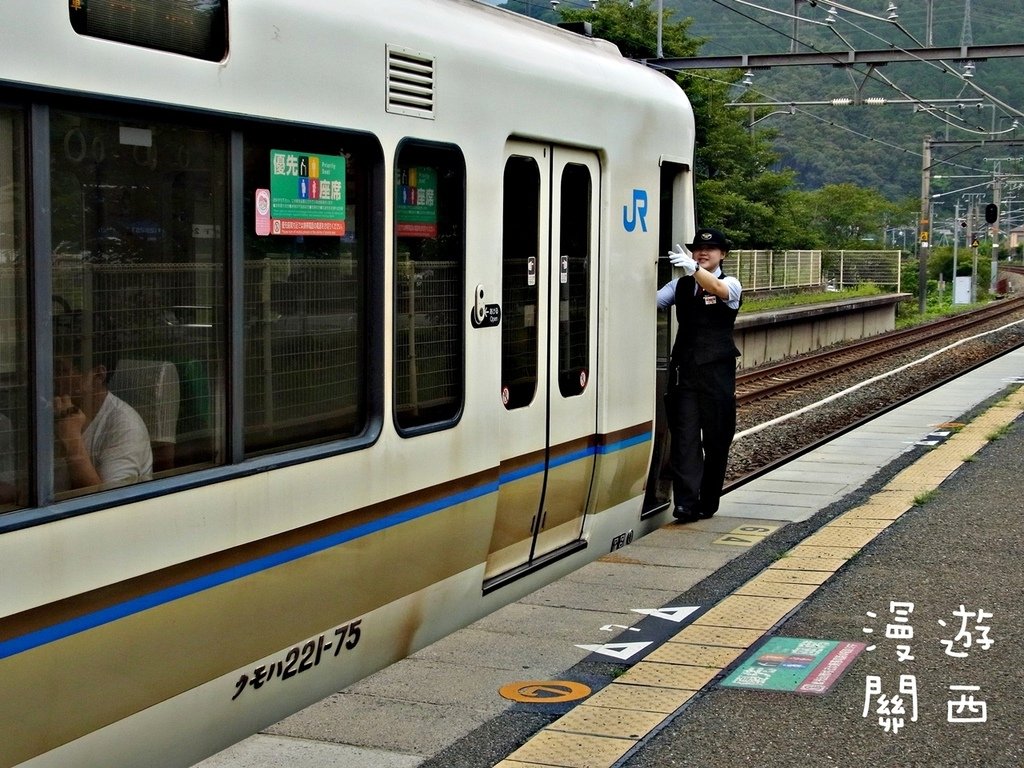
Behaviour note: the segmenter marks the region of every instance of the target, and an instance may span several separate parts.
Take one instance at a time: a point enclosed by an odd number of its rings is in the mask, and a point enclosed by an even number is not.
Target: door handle
[[[477,325],[483,324],[486,316],[485,293],[483,284],[478,284],[475,289],[474,294],[474,314]]]

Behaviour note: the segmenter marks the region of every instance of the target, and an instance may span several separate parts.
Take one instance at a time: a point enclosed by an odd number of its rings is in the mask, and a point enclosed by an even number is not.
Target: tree
[[[595,9],[566,9],[560,11],[562,19],[568,22],[587,21],[591,23],[594,36],[615,43],[624,57],[635,59],[654,58],[657,54],[657,11],[653,9],[651,0],[640,0],[631,4],[625,0],[602,0]],[[662,46],[665,57],[686,57],[696,55],[704,40],[690,36],[688,30],[694,20],[688,18],[678,22],[671,22],[672,10],[664,10],[662,24]]]
[[[720,228],[737,246],[771,248],[798,247],[801,240],[801,228],[791,212],[786,199],[793,186],[792,172],[772,170],[778,159],[770,148],[771,132],[750,133],[747,128],[747,111],[725,106],[730,100],[742,73],[734,70],[712,77],[681,72],[676,80],[685,90],[695,113],[696,143],[694,164],[696,213],[699,225]],[[566,21],[590,21],[594,35],[616,43],[623,55],[634,58],[653,58],[657,53],[657,13],[650,0],[635,2],[632,7],[624,0],[602,0],[596,9],[571,9],[561,12]],[[689,35],[692,18],[674,22],[672,10],[665,10],[662,25],[662,49],[666,57],[695,56],[706,40]]]
[[[891,203],[879,191],[845,183],[828,185],[819,190],[808,192],[795,192],[796,196],[804,198],[803,209],[809,216],[807,224],[823,247],[837,249],[861,248],[867,238],[877,247],[883,244],[882,235],[887,220],[907,216],[907,207],[912,201],[901,206]]]
[[[914,221],[914,200],[906,208],[892,204],[878,192],[852,184],[833,184],[812,192],[797,190],[794,169],[781,167],[779,157],[772,148],[776,130],[751,130],[752,124],[772,111],[769,107],[746,109],[725,104],[754,100],[739,84],[741,71],[681,71],[675,79],[686,92],[693,109],[696,123],[694,169],[695,204],[698,226],[720,228],[737,247],[771,249],[864,247],[863,238],[874,236],[877,246],[887,221]],[[631,8],[627,0],[601,0],[595,9],[560,8],[558,15],[565,21],[589,21],[594,35],[615,43],[625,56],[641,59],[654,58],[657,46],[657,13],[650,0],[636,0]],[[696,55],[706,40],[689,35],[693,19],[673,20],[673,12],[666,8],[662,21],[662,47],[665,57],[684,57]],[[520,0],[508,0],[509,8]]]
[[[741,73],[732,70],[714,78],[688,73],[679,76],[694,109],[696,123],[695,176],[695,204],[699,225],[721,228],[737,246],[752,248],[776,248],[807,247],[799,218],[793,217],[789,198],[793,188],[792,171],[777,169],[777,157],[770,147],[771,131],[750,132],[747,123],[750,111],[724,105],[743,99],[733,95]]]

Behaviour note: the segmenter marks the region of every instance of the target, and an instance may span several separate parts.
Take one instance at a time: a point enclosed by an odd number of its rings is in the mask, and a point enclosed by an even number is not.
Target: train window
[[[681,188],[685,177],[685,166],[663,160],[660,172],[660,190],[659,243],[658,254],[667,254],[678,237],[673,239],[673,232],[685,231],[685,222],[679,220],[680,212],[684,210],[684,195]],[[657,312],[656,341],[656,365],[659,370],[667,370],[671,356],[672,338],[670,318],[674,316],[674,312]],[[668,258],[662,255],[657,261],[657,287],[661,287],[673,279],[673,268]]]
[[[368,350],[367,282],[369,278],[371,170],[379,164],[379,151],[365,137],[288,128],[247,131],[244,152],[245,277],[244,281],[245,451],[249,454],[346,438],[362,434],[368,422]]]
[[[71,25],[76,32],[83,35],[180,54],[211,61],[221,61],[227,53],[227,0],[68,0]]]
[[[404,434],[451,423],[461,412],[463,396],[463,336],[466,317],[463,286],[464,276],[465,163],[460,150],[406,141],[400,148],[395,164],[395,209],[394,401],[396,425]]]
[[[585,389],[589,373],[590,280],[591,222],[590,218],[592,187],[589,169],[585,165],[569,164],[563,169],[561,182],[559,273],[558,348],[558,377],[560,393],[564,397],[579,395]]]
[[[224,135],[199,128],[147,120],[111,118],[56,110],[50,113],[55,424],[54,487],[60,496],[144,480],[152,476],[216,463],[223,454],[223,389],[226,156]]]
[[[27,327],[26,302],[26,268],[24,120],[21,111],[0,108],[0,511],[8,511],[27,502],[28,464],[28,376],[26,351]]]
[[[502,274],[502,399],[507,409],[526,407],[533,401],[537,387],[538,345],[538,282],[540,230],[540,172],[534,158],[513,155],[507,160],[503,179]]]

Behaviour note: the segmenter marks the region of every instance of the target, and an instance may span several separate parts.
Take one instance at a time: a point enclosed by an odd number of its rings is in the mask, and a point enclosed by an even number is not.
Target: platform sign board
[[[769,640],[759,648],[738,668],[720,684],[725,687],[755,689],[820,695],[825,693],[837,682],[848,667],[865,648],[865,643],[814,639],[776,637]]]

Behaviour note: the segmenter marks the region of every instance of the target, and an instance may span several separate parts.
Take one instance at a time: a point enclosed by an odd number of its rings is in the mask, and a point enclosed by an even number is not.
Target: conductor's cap
[[[722,232],[715,229],[705,228],[707,229],[698,229],[693,242],[687,244],[687,248],[692,251],[702,247],[714,247],[726,252],[731,248],[730,244]]]

